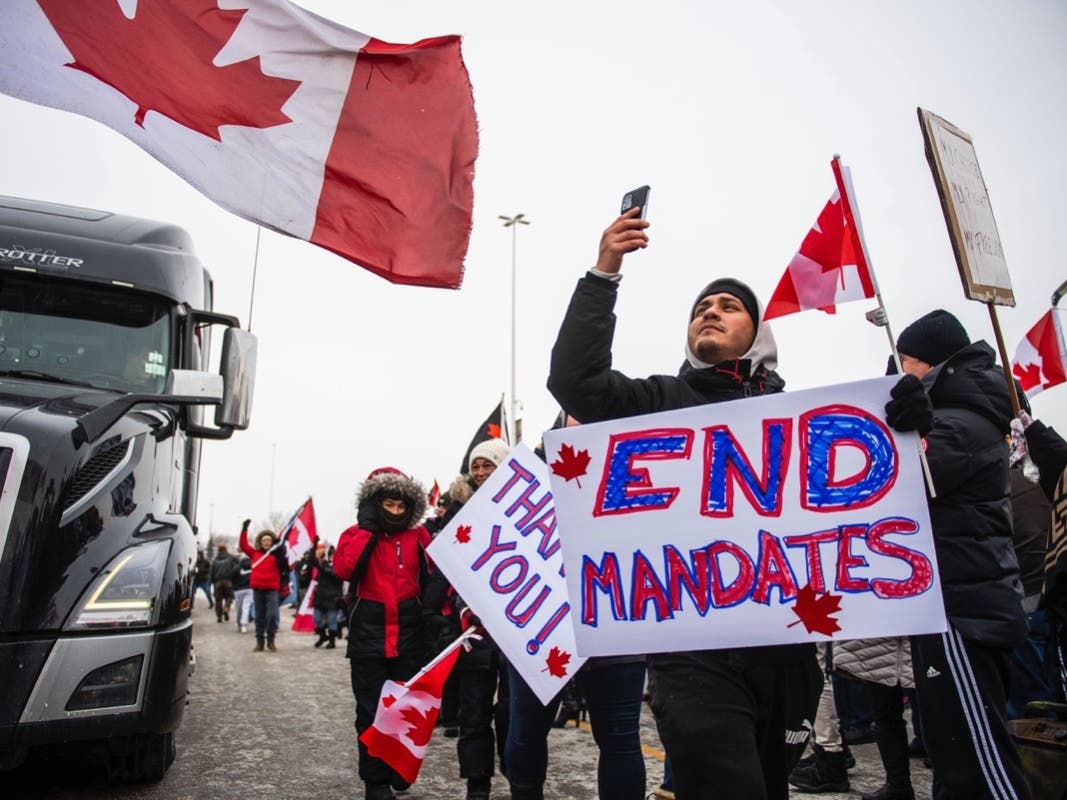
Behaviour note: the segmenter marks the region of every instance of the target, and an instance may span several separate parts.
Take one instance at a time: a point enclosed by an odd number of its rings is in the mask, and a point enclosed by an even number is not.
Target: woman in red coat
[[[427,492],[419,483],[388,466],[372,472],[360,488],[357,500],[357,523],[341,534],[334,557],[334,573],[349,582],[349,630],[347,650],[356,705],[356,729],[360,736],[373,722],[384,681],[407,681],[421,668],[424,657],[420,595],[428,569],[424,549],[432,541],[429,532],[420,522],[427,508]],[[392,788],[404,789],[408,786],[388,764],[370,756],[362,742],[359,746],[359,774],[366,786],[366,800],[392,800]]]
[[[284,546],[274,549],[278,539],[271,530],[262,530],[256,535],[255,548],[250,545],[248,535],[249,520],[244,520],[238,543],[242,551],[251,558],[252,566],[250,584],[253,594],[256,642],[254,652],[264,651],[264,642],[269,651],[276,652],[275,637],[279,624],[279,591],[283,578],[288,584],[288,561]]]

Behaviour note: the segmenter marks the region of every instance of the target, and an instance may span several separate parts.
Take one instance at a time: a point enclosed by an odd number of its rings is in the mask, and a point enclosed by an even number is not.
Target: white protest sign
[[[920,107],[918,113],[928,159],[940,197],[966,295],[969,299],[1001,305],[1015,306],[1014,297],[1004,253],[987,190],[971,137],[948,121]]]
[[[550,431],[544,435],[579,653],[586,656],[723,648],[939,632],[947,630],[922,477],[913,434],[899,435],[884,423],[884,407],[895,377],[791,393],[777,394]]]
[[[514,667],[542,702],[548,704],[586,659],[577,656],[556,522],[556,513],[546,465],[526,446],[520,444],[509,454],[428,548],[428,554],[479,618]]]

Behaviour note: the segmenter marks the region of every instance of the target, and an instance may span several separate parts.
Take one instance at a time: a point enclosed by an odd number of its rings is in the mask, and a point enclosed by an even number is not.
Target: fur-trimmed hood
[[[366,506],[373,506],[376,502],[375,498],[381,490],[398,493],[404,498],[406,518],[404,524],[406,528],[412,528],[421,522],[428,508],[427,491],[419,482],[392,468],[382,468],[372,472],[359,488],[356,499],[357,510]]]

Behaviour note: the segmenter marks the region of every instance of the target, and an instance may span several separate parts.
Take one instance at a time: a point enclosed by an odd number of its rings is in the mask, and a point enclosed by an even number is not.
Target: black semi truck
[[[93,210],[0,196],[0,754],[0,770],[19,766],[34,747],[96,748],[113,779],[160,779],[175,757],[174,736],[183,716],[191,654],[191,590],[196,551],[194,524],[202,438],[223,439],[248,426],[255,369],[255,337],[240,328],[236,317],[213,313],[213,280],[195,255],[188,232],[173,225]],[[212,357],[211,333],[222,331],[222,345]]]

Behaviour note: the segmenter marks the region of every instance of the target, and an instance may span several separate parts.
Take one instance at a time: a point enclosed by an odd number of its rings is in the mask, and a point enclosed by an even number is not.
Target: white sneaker
[[[247,633],[247,626],[245,625],[240,625],[239,628],[239,632],[242,633]]]

